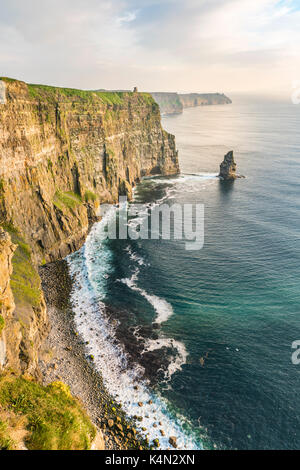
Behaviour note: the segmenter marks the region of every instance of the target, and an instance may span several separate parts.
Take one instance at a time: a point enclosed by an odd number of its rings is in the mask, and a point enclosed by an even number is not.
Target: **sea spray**
[[[93,355],[96,369],[102,374],[104,382],[110,392],[122,405],[126,413],[130,416],[138,416],[142,418],[142,427],[147,430],[141,432],[149,436],[149,440],[159,439],[161,449],[166,449],[170,447],[169,436],[176,436],[178,441],[178,449],[195,449],[200,447],[190,432],[185,433],[183,429],[189,427],[188,421],[172,410],[172,417],[168,409],[169,404],[160,396],[151,392],[147,381],[142,379],[144,371],[139,364],[130,362],[129,358],[123,346],[117,341],[115,329],[105,313],[105,295],[107,276],[113,271],[112,262],[112,255],[107,240],[103,240],[103,232],[109,217],[114,215],[112,210],[102,221],[93,227],[83,248],[78,252],[68,257],[70,272],[74,280],[74,286],[71,298],[74,310],[76,324],[78,331],[87,345],[87,354]],[[168,370],[170,377],[186,359],[178,344],[174,341],[173,345],[178,351],[178,355]],[[158,304],[160,299],[150,296],[146,299],[155,304],[159,320],[164,318],[160,316]],[[145,348],[152,350],[160,346],[149,341]],[[167,342],[171,347],[172,339],[161,339],[160,343],[163,347]],[[167,302],[164,306],[170,315],[171,309]],[[132,259],[137,256],[131,251],[130,255]],[[161,435],[161,429],[165,435]],[[138,404],[144,403],[142,407]]]

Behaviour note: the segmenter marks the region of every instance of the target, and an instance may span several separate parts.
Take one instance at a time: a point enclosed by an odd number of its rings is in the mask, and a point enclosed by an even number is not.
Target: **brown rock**
[[[220,173],[219,175],[222,179],[227,180],[233,180],[237,178],[236,171],[236,164],[234,160],[233,151],[230,151],[225,155],[224,160],[221,164],[220,167]]]
[[[178,444],[177,446],[177,438],[173,436],[170,436],[169,441],[170,445],[175,448],[177,448]]]

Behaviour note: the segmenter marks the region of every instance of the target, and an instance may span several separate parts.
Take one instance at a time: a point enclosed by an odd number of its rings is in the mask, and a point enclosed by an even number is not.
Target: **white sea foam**
[[[150,181],[155,183],[158,184],[180,184],[185,183],[188,181],[195,180],[199,180],[218,179],[218,173],[195,173],[191,174],[181,174],[173,178],[164,178],[159,176],[157,177],[145,178],[146,181]]]
[[[139,264],[140,266],[145,265],[145,266],[148,265],[144,259],[145,258],[143,258],[135,253],[133,251],[130,245],[125,248],[125,251],[127,251],[130,257],[130,259],[134,261],[134,262]]]
[[[173,309],[171,305],[165,300],[155,295],[147,293],[145,290],[137,286],[136,282],[138,278],[139,271],[137,268],[131,278],[121,279],[120,281],[127,285],[129,288],[139,293],[152,305],[157,314],[154,323],[161,324],[167,321],[174,314]]]
[[[153,351],[158,350],[164,347],[171,348],[176,350],[175,360],[170,363],[168,367],[168,377],[171,378],[173,374],[181,369],[183,365],[187,362],[188,353],[185,347],[184,343],[174,340],[170,338],[161,338],[157,340],[147,340],[145,344],[144,351]]]
[[[194,193],[200,190],[202,190],[208,185],[214,184],[219,180],[218,173],[194,173],[192,174],[181,174],[177,176],[169,178],[159,176],[155,177],[149,177],[145,178],[145,184],[153,185],[153,187],[157,187],[162,186],[164,191],[164,195],[158,200],[153,203],[153,207],[154,207],[172,199],[176,198],[176,195],[181,194],[184,186],[184,193]],[[136,201],[139,202],[139,190],[137,189],[135,196]]]
[[[105,314],[105,306],[103,302],[105,295],[107,279],[104,278],[112,272],[112,255],[101,235],[104,225],[112,214],[108,214],[103,221],[95,225],[89,235],[85,245],[81,250],[67,258],[70,272],[74,279],[74,286],[71,298],[74,310],[76,326],[80,335],[87,344],[87,354],[93,355],[95,367],[102,374],[104,382],[110,392],[122,405],[125,412],[130,416],[138,415],[143,418],[140,426],[146,428],[145,432],[140,429],[141,433],[148,436],[150,441],[157,438],[160,442],[161,449],[166,449],[170,447],[168,440],[169,436],[177,436],[179,449],[194,449],[199,448],[191,434],[186,434],[183,430],[182,425],[188,426],[186,420],[178,415],[170,417],[167,401],[149,391],[147,383],[141,379],[144,371],[139,365],[130,363],[125,351],[116,339],[114,328]],[[155,296],[149,296],[150,303],[155,304],[158,314],[158,320],[163,321],[173,313],[171,306]],[[173,364],[169,368],[169,375],[173,374],[184,360],[184,351],[177,342],[173,341],[173,345],[177,350],[178,354]],[[158,349],[159,345],[149,342],[146,347],[150,350]],[[160,345],[171,345],[171,339],[162,339]],[[131,279],[133,285],[137,281],[138,269]],[[160,429],[164,429],[165,437],[161,436]],[[152,426],[160,422],[164,425],[156,427]],[[139,407],[138,402],[144,402],[144,407]],[[131,251],[131,257],[136,255]]]

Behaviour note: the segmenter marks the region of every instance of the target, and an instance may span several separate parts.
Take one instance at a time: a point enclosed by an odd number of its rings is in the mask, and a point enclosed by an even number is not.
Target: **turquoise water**
[[[91,341],[91,350],[97,354],[99,369],[111,364],[104,372],[104,379],[111,390],[117,377],[119,390],[112,390],[128,412],[136,414],[136,401],[152,396],[156,409],[142,412],[151,437],[156,437],[150,418],[145,417],[150,413],[162,414],[167,431],[180,437],[182,446],[236,449],[300,449],[300,367],[291,363],[291,343],[300,338],[300,242],[300,185],[300,107],[287,103],[236,100],[233,105],[186,109],[182,115],[165,117],[162,125],[176,136],[182,174],[181,178],[154,178],[141,182],[135,193],[137,202],[202,203],[205,207],[205,245],[201,251],[185,251],[183,241],[167,240],[128,241],[124,240],[102,242],[98,236],[99,226],[95,226],[84,248],[70,259],[71,271],[78,277],[80,272],[82,277],[73,298],[80,332],[86,337],[91,337],[89,322],[99,324],[99,335]],[[234,149],[238,171],[247,177],[228,184],[215,177],[225,152]],[[141,383],[138,393],[132,391],[132,383]],[[168,447],[168,443],[162,439],[162,448]]]

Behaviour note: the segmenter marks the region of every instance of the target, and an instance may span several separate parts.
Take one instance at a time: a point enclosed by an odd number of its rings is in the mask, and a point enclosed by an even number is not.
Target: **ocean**
[[[183,114],[163,117],[163,127],[176,136],[181,172],[179,177],[154,177],[143,180],[135,189],[135,201],[152,207],[161,202],[169,204],[203,204],[205,209],[204,245],[201,250],[186,251],[184,240],[103,240],[102,234],[106,222],[118,209],[113,207],[100,223],[94,225],[83,248],[68,258],[69,267],[75,281],[72,297],[77,327],[94,359],[108,389],[129,415],[139,417],[141,427],[151,440],[158,438],[162,449],[170,448],[169,437],[175,435],[180,449],[298,449],[300,444],[300,366],[292,363],[292,342],[300,339],[300,134],[300,106],[277,101],[236,97],[232,105],[200,107],[185,109]],[[234,150],[238,170],[245,178],[230,182],[221,181],[217,176],[221,161],[228,150]]]

